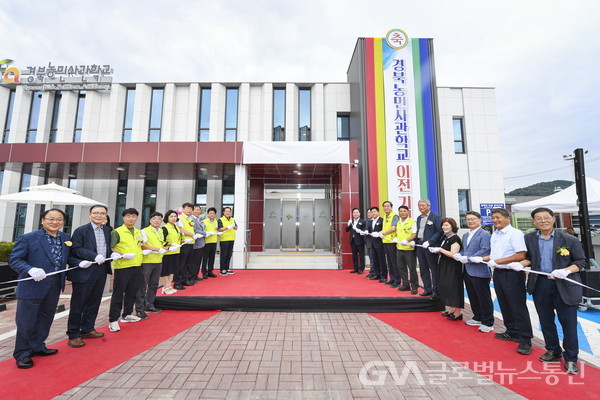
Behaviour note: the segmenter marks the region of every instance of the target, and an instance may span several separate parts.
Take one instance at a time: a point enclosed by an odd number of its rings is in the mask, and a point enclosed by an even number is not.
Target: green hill
[[[561,187],[563,190],[574,183],[573,181],[563,180],[555,180],[553,181],[536,183],[527,187],[521,188],[516,189],[508,193],[508,195],[517,196],[545,196],[553,194],[555,187]]]

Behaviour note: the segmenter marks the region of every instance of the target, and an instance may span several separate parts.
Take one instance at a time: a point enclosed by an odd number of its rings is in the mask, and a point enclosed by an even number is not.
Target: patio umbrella
[[[90,198],[79,195],[77,191],[58,185],[54,183],[29,187],[29,190],[11,194],[0,196],[0,201],[5,202],[22,203],[49,204],[51,208],[57,205],[88,205],[103,204]]]

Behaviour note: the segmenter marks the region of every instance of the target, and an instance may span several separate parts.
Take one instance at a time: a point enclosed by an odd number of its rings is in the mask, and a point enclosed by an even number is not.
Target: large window
[[[142,215],[141,226],[147,226],[149,223],[150,215],[156,211],[157,189],[159,164],[146,164],[146,171],[143,177],[144,179],[144,187],[143,198]]]
[[[463,127],[463,118],[453,118],[453,125],[454,145],[455,153],[460,154],[466,153],[465,152],[464,132]]]
[[[306,89],[300,89],[299,92],[299,141],[311,141],[311,92],[310,88]]]
[[[125,210],[126,206],[127,195],[128,181],[128,165],[121,165],[116,169],[119,171],[118,180],[117,191],[117,195],[115,209],[115,218],[112,226],[115,228],[123,224],[121,213]]]
[[[4,127],[2,139],[2,143],[8,143],[10,134],[10,129],[11,125],[12,115],[14,104],[15,90],[10,90],[9,95],[7,111]]]
[[[159,142],[161,135],[162,113],[163,105],[164,89],[160,88],[153,88],[152,91],[151,109],[150,116],[150,121],[148,139],[149,142]]]
[[[133,117],[135,98],[135,89],[131,88],[127,89],[125,111],[122,140],[124,142],[131,142],[132,138],[132,133]]]
[[[337,119],[337,140],[340,141],[350,141],[350,137],[349,116],[347,115],[338,114]]]
[[[222,192],[222,207],[230,207],[233,209],[234,202],[235,184],[235,169],[234,165],[230,164],[226,164],[223,169]]]
[[[73,138],[73,143],[77,143],[81,142],[82,138],[82,132],[83,118],[85,105],[86,93],[85,91],[80,91],[78,97],[78,103],[75,124]]]
[[[466,221],[466,214],[470,209],[469,194],[469,190],[458,190],[458,199],[460,226],[462,228],[467,228]]]
[[[197,164],[196,171],[195,199],[195,203],[201,206],[202,211],[205,212],[207,205],[207,197],[208,169],[206,165],[201,165]]]
[[[26,219],[27,209],[27,204],[23,203],[17,203],[16,210],[14,225],[13,230],[13,242],[20,236],[24,233]],[[24,191],[31,186],[32,170],[32,164],[23,164],[21,174],[19,187],[20,191]]]
[[[198,140],[204,142],[209,140],[210,109],[211,103],[211,88],[202,88],[200,96],[199,125]]]
[[[285,104],[286,90],[282,88],[275,88],[273,91],[273,141],[285,141]]]
[[[226,93],[226,101],[225,124],[225,136],[224,141],[228,142],[237,141],[237,131],[238,109],[238,88],[227,88]]]
[[[49,139],[49,143],[55,143],[57,139],[58,123],[60,111],[60,107],[62,99],[62,91],[57,91],[54,95],[54,100],[52,117],[50,133]]]
[[[42,91],[37,91],[33,93],[32,98],[30,110],[29,119],[25,143],[35,143],[36,141],[38,126],[39,117],[41,105]]]

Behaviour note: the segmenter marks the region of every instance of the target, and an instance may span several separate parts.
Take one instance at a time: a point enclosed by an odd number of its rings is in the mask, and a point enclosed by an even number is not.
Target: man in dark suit
[[[50,273],[65,270],[69,257],[70,235],[59,231],[63,226],[66,216],[62,210],[54,209],[49,209],[42,214],[41,219],[42,229],[20,236],[13,249],[9,261],[9,266],[19,274],[19,279],[24,281],[19,282],[17,288],[17,295],[18,301],[16,315],[16,321],[17,329],[14,356],[18,368],[24,369],[33,367],[32,356],[48,356],[56,354],[59,350],[53,349],[48,349],[45,344],[52,324],[59,298],[60,292],[64,289],[65,281],[64,272],[46,276]]]
[[[532,294],[537,313],[538,313],[547,352],[539,358],[541,362],[551,362],[560,361],[563,356],[565,361],[564,369],[570,374],[580,373],[577,364],[578,356],[577,315],[577,308],[582,298],[582,287],[563,280],[567,277],[581,283],[580,271],[586,267],[587,261],[582,245],[576,237],[554,230],[555,217],[552,210],[545,208],[537,208],[531,214],[533,222],[539,230],[525,235],[525,240],[527,247],[526,259],[520,263],[526,266],[530,265],[532,270],[550,273],[550,276],[529,274],[527,285],[527,291]],[[555,310],[561,324],[564,336],[563,344],[564,352],[561,348],[555,322]]]
[[[364,237],[357,230],[363,231],[366,230],[366,223],[364,219],[360,218],[360,211],[357,207],[352,210],[353,218],[349,220],[346,228],[346,232],[350,232],[350,242],[352,251],[353,265],[353,270],[349,273],[355,273],[362,274],[365,267],[365,244]]]
[[[438,273],[437,254],[430,253],[427,249],[430,245],[434,247],[440,245],[442,234],[441,225],[442,217],[430,210],[431,202],[427,199],[421,199],[418,203],[420,214],[416,221],[417,233],[416,244],[421,246],[416,246],[416,253],[420,269],[420,273],[424,288],[424,292],[419,296],[432,296],[431,300],[437,300],[438,296],[438,287],[437,283]]]
[[[369,234],[373,238],[371,239],[372,247],[372,254],[373,261],[370,263],[377,265],[377,276],[375,276],[371,279],[379,279],[379,283],[385,283],[387,280],[388,271],[385,256],[382,239],[371,234],[381,232],[383,227],[383,218],[379,216],[379,208],[375,206],[371,208],[371,219],[367,225]]]
[[[77,348],[85,345],[84,339],[102,338],[104,334],[95,330],[95,324],[103,293],[107,275],[112,273],[110,262],[105,260],[111,255],[110,242],[110,234],[112,230],[104,224],[107,214],[107,208],[102,205],[95,205],[90,208],[90,223],[77,227],[72,236],[73,245],[71,249],[72,255],[78,262],[84,261],[92,261],[98,265],[86,268],[78,268],[71,270],[67,273],[67,279],[72,282],[72,292],[67,330],[67,334],[69,338],[68,344],[72,347]]]
[[[469,230],[463,237],[462,243],[463,247],[462,252],[454,255],[454,259],[464,264],[463,278],[468,295],[473,315],[471,320],[466,321],[466,325],[477,326],[480,332],[487,333],[493,331],[494,320],[493,305],[490,288],[491,274],[488,266],[482,263],[474,263],[469,260],[470,257],[484,257],[489,256],[491,235],[481,227],[481,215],[475,211],[468,211],[466,214],[466,223]]]

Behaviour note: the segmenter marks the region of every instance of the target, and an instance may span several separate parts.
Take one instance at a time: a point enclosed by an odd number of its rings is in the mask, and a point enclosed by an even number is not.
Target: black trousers
[[[555,310],[562,328],[564,337],[563,341],[564,353],[563,353],[565,361],[577,362],[578,358],[578,351],[579,349],[577,331],[577,305],[567,305],[562,299],[558,291],[555,280],[550,280],[543,276],[539,276],[536,282],[535,290],[533,294],[533,299],[539,318],[545,342],[545,348],[556,353],[562,353],[555,321]]]
[[[199,276],[201,265],[202,260],[202,256],[204,248],[194,248],[192,251],[189,275],[188,280],[193,280]]]
[[[354,270],[362,272],[365,268],[365,249],[364,244],[360,245],[357,245],[351,242],[353,265]]]
[[[525,273],[516,271],[496,268],[493,274],[494,287],[496,292],[498,301],[502,314],[507,333],[514,336],[518,337],[521,343],[530,343],[533,336],[530,318],[526,303]]]
[[[484,325],[490,327],[494,325],[493,302],[491,297],[490,282],[490,278],[485,278],[470,276],[465,269],[463,273],[463,278],[473,314],[474,314],[473,319],[479,321]]]
[[[180,248],[179,259],[179,263],[175,272],[173,281],[175,285],[181,285],[187,281],[190,274],[188,268],[190,263],[190,259],[192,256],[193,248],[193,244],[185,244]]]
[[[383,243],[384,250],[387,266],[389,273],[390,278],[388,279],[394,283],[400,284],[400,275],[397,263],[397,253],[396,255],[397,249],[395,243]]]
[[[45,295],[40,299],[18,299],[16,315],[16,322],[17,328],[14,353],[13,351],[13,356],[16,360],[29,356],[34,352],[43,350],[53,321],[61,290],[61,279],[59,275],[54,275],[44,278],[51,281],[51,286]]]
[[[143,283],[143,276],[141,266],[133,267],[114,270],[113,292],[110,305],[109,314],[109,322],[114,322],[118,320],[120,315],[125,316],[132,314],[135,301],[139,290]]]
[[[216,250],[217,243],[206,243],[203,251],[202,256],[201,266],[203,275],[213,271],[214,269],[214,265]]]
[[[83,282],[72,282],[72,291],[68,321],[67,326],[67,334],[70,339],[80,338],[82,333],[88,333],[95,330],[95,323],[101,302],[107,275],[106,270],[103,266],[94,265],[89,268],[93,268],[91,275],[87,281]]]
[[[374,248],[371,246],[367,248],[367,253],[369,257],[370,261],[370,274],[378,277],[380,274],[379,266],[377,263],[376,257],[374,252]]]
[[[380,247],[373,247],[373,258],[375,261],[376,266],[377,264],[378,276],[382,279],[387,279],[388,274],[388,270],[387,263],[385,257],[385,251],[381,243]]]
[[[234,241],[220,241],[220,271],[227,271],[229,268],[229,266],[233,252]]]
[[[438,255],[432,253],[427,249],[420,247],[416,247],[416,255],[418,260],[422,282],[425,292],[431,293],[437,295],[438,293],[438,263],[437,261]]]
[[[141,267],[142,270],[143,280],[137,295],[135,305],[136,312],[146,311],[147,309],[154,308],[154,303],[158,287],[158,283],[161,275],[162,263],[143,263]]]
[[[402,286],[409,286],[414,289],[418,289],[418,278],[416,270],[416,257],[415,250],[397,250],[397,263],[399,271]]]

